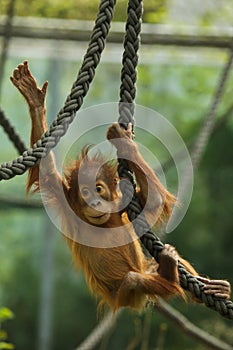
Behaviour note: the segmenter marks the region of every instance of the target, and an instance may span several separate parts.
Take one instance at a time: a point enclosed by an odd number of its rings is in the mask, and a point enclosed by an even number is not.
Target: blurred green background
[[[96,311],[97,302],[88,291],[82,273],[75,271],[72,265],[69,252],[61,236],[49,221],[43,209],[24,209],[5,202],[3,198],[20,200],[25,198],[26,174],[7,181],[2,181],[0,189],[1,238],[0,251],[0,305],[10,308],[15,315],[14,319],[3,324],[3,328],[7,330],[9,339],[19,349],[29,350],[34,349],[47,350],[75,349],[87,336],[98,322]],[[231,73],[217,115],[218,127],[214,130],[195,176],[193,195],[189,209],[183,221],[174,232],[163,237],[163,241],[175,245],[180,253],[191,262],[200,273],[216,278],[224,278],[233,283],[232,269],[233,233],[233,128],[232,113],[225,115],[232,105],[233,76]],[[157,110],[173,124],[189,147],[195,139],[202,125],[216,89],[222,69],[228,57],[228,51],[216,48],[183,48],[175,46],[152,46],[141,47],[136,103]],[[1,106],[8,116],[27,145],[29,141],[30,124],[26,104],[9,80],[13,70],[23,60],[28,59],[31,70],[41,85],[45,80],[49,81],[47,104],[48,119],[52,121],[63,103],[77,74],[86,47],[86,43],[15,38],[11,40],[2,83]],[[140,314],[125,310],[110,333],[106,335],[96,349],[139,349],[144,350],[161,349],[206,349],[203,345],[183,334],[169,321],[157,312],[150,309]],[[207,1],[201,12],[197,2],[147,0],[144,5],[144,22],[161,24],[191,26],[203,31],[212,26],[231,28],[233,17],[233,1]],[[75,1],[71,0],[29,1],[16,0],[14,15],[70,19],[94,20],[98,5],[97,0]],[[109,44],[84,103],[84,107],[107,102],[117,101],[119,93],[122,49],[120,45]],[[176,299],[172,304],[193,322],[206,331],[227,342],[233,344],[232,324],[214,312],[194,303],[188,304]],[[1,130],[0,145],[0,163],[16,158],[17,153],[5,134]],[[161,163],[167,160],[164,152],[138,132],[138,140],[153,152]],[[117,1],[115,21],[125,21],[126,1]],[[170,168],[167,177],[168,186],[172,189],[176,173],[176,168]],[[6,13],[9,1],[0,0],[1,15]]]

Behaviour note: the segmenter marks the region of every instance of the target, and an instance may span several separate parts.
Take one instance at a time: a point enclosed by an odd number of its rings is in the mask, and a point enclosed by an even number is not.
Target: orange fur
[[[39,175],[39,167],[37,164],[35,167],[31,168],[28,170],[29,174],[26,186],[26,191],[27,195],[32,187],[33,186],[34,187],[33,192],[38,192],[39,190],[39,181],[38,183]]]
[[[88,148],[85,148],[80,157],[66,168],[62,179],[56,169],[55,163],[52,155],[48,154],[41,182],[39,182],[39,169],[38,164],[28,172],[27,193],[33,185],[35,190],[45,192],[52,207],[57,209],[59,217],[61,217],[63,230],[76,266],[83,269],[89,288],[93,293],[101,298],[100,304],[107,304],[114,310],[124,306],[139,308],[143,306],[148,298],[154,300],[158,296],[165,298],[178,295],[185,297],[183,290],[180,286],[177,265],[178,258],[191,274],[198,275],[192,266],[186,261],[181,259],[173,247],[167,245],[160,255],[160,261],[159,265],[152,259],[146,258],[143,252],[138,238],[129,223],[126,212],[120,213],[119,210],[108,214],[108,210],[102,210],[115,199],[117,204],[121,199],[117,190],[116,177],[116,165],[108,162],[102,168],[97,175],[97,181],[95,189],[82,187],[88,186],[87,179],[104,159],[100,154],[95,155],[90,159],[88,155]],[[114,124],[108,129],[107,138],[117,149],[119,158],[132,159],[129,164],[135,175],[138,185],[138,193],[142,206],[146,205],[146,216],[156,218],[157,222],[168,219],[176,198],[168,192],[142,157],[137,146],[130,138],[131,132],[130,127],[123,131],[118,124]],[[45,100],[48,81],[40,88],[29,70],[28,63],[25,61],[13,71],[12,82],[24,97],[28,105],[32,124],[31,133],[31,146],[37,141],[47,129]],[[75,241],[74,236],[90,234],[96,236],[96,226],[104,228],[107,233],[110,228],[117,228],[120,237],[123,232],[131,238],[130,243],[109,248],[100,248],[88,246]],[[230,298],[230,285],[225,281],[208,280],[204,288],[208,294],[213,291],[225,298]],[[70,208],[82,219],[78,224],[69,214]],[[63,203],[64,199],[61,194],[63,188],[68,203]],[[151,200],[147,201],[149,197],[147,193],[149,189],[153,194]],[[81,183],[78,179],[78,174],[84,172]],[[101,194],[97,196],[97,188]],[[99,217],[97,213],[105,213]],[[117,143],[120,138],[123,142]],[[98,211],[97,206],[103,209]],[[88,200],[83,200],[86,195]],[[89,223],[88,227],[85,223]]]
[[[184,293],[179,284],[177,267],[174,268],[174,281],[169,281],[159,275],[157,271],[158,265],[154,260],[146,258],[143,252],[139,241],[134,233],[130,233],[132,236],[132,242],[123,246],[111,248],[100,248],[85,246],[70,238],[66,239],[70,248],[73,260],[76,266],[82,269],[86,278],[89,289],[96,295],[101,297],[100,305],[107,304],[114,310],[124,306],[139,308],[143,306],[148,298],[155,298],[159,296],[166,298],[176,295],[184,297]],[[65,180],[63,182],[63,187],[68,202],[75,213],[83,219],[80,209],[79,186],[78,177],[79,167],[83,160],[87,158],[84,167],[89,174],[99,161],[101,165],[103,161],[101,154],[96,155],[91,159],[87,157],[87,148],[85,148],[79,158],[68,166],[64,171]],[[110,200],[117,197],[115,177],[116,177],[116,166],[112,164],[105,164],[101,174],[111,191],[111,196]],[[101,226],[107,229],[113,227],[123,227],[129,222],[126,214],[114,213],[109,220]],[[140,286],[135,290],[130,288],[127,281],[127,273],[134,272],[140,275]],[[63,230],[66,232],[74,230],[82,230],[82,227],[72,228],[72,223],[67,222],[64,211],[59,214],[63,216]],[[46,192],[50,190],[50,185],[48,181],[45,188],[40,189]],[[93,226],[93,236],[95,233],[95,226]],[[153,272],[151,273],[151,265],[153,265]],[[123,289],[130,290],[126,292],[122,292]],[[73,233],[69,232],[71,238]],[[160,189],[162,191],[162,185]],[[169,269],[170,267],[164,267]]]
[[[179,285],[177,268],[174,267],[175,281],[169,281],[159,275],[157,271],[158,265],[154,260],[146,258],[143,252],[139,241],[136,237],[132,230],[132,242],[123,246],[111,248],[99,248],[86,246],[68,237],[73,237],[72,233],[82,229],[82,227],[73,227],[72,222],[68,222],[66,212],[63,205],[59,203],[60,189],[55,186],[57,182],[48,176],[43,183],[38,183],[39,179],[35,177],[37,171],[29,173],[28,184],[33,184],[36,180],[36,190],[47,193],[52,206],[55,206],[58,210],[63,223],[63,231],[72,254],[72,258],[76,266],[82,269],[86,278],[89,289],[96,295],[101,297],[100,305],[108,304],[114,310],[125,305],[134,308],[141,308],[149,298],[155,299],[159,296],[166,298],[176,295],[184,297],[184,293],[182,289]],[[79,158],[67,166],[64,171],[63,189],[69,205],[75,213],[83,219],[80,207],[78,174],[80,166],[84,160],[84,167],[88,173],[92,173],[92,168],[104,163],[102,154],[95,154],[91,159],[87,156],[89,148],[84,148]],[[105,163],[101,173],[107,185],[111,190],[111,196],[110,200],[117,197],[116,186],[116,165],[113,163]],[[101,226],[107,229],[113,227],[124,227],[129,221],[126,214],[112,213],[109,221]],[[140,286],[136,289],[131,289],[127,279],[127,274],[133,272],[140,274]],[[166,209],[171,204],[167,200]],[[161,184],[160,191],[165,191]],[[93,226],[93,234],[95,234],[95,226]],[[153,272],[150,271],[153,265]]]

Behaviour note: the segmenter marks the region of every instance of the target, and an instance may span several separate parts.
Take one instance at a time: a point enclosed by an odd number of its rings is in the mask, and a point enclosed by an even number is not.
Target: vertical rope
[[[134,112],[135,108],[134,101],[136,94],[136,88],[138,56],[138,52],[140,41],[141,21],[143,9],[142,0],[129,0],[127,12],[126,33],[124,43],[124,51],[122,61],[121,82],[120,91],[119,114],[118,121],[125,129],[130,122],[134,126]],[[135,231],[147,248],[147,244],[153,238],[155,247],[153,249],[157,261],[159,258],[159,252],[163,249],[164,245],[154,234],[150,229],[145,217],[142,212],[141,206],[138,198],[136,194],[136,184],[132,173],[129,168],[126,160],[118,158],[118,173],[120,178],[126,180],[120,182],[121,191],[123,195],[123,200],[128,204],[128,198],[133,198],[127,207],[127,211],[129,218],[133,223]]]
[[[121,82],[120,91],[119,114],[119,118],[118,122],[125,127],[130,123],[134,126],[134,101],[136,94],[136,88],[137,72],[136,68],[138,63],[138,52],[140,43],[141,21],[143,9],[142,0],[129,0],[127,12],[126,33],[124,41],[124,51],[122,61]]]
[[[124,45],[125,50],[123,56],[123,65],[121,78],[122,80],[120,91],[119,116],[118,121],[125,129],[130,122],[134,126],[134,100],[136,93],[135,86],[137,74],[136,73],[136,68],[138,60],[138,50],[139,44],[140,24],[136,27],[138,31],[134,32],[132,24],[136,18],[141,24],[142,6],[142,2],[137,0],[129,0],[128,11],[128,17],[126,27],[126,35]],[[160,240],[151,230],[142,211],[140,202],[135,193],[136,185],[133,176],[129,168],[126,160],[118,159],[118,171],[120,178],[124,179],[120,184],[125,204],[130,195],[132,199],[126,208],[129,219],[133,224],[136,233],[140,238],[143,245],[155,259],[159,262],[159,253],[163,250],[164,246]],[[218,312],[226,318],[233,319],[233,305],[232,301],[217,298],[213,295],[207,295],[201,290],[204,284],[199,281],[193,276],[187,272],[183,265],[179,262],[178,266],[180,281],[182,288],[192,293],[195,297],[201,301],[208,307]],[[222,90],[220,87],[216,96],[220,99]],[[225,73],[225,78],[228,76],[229,68]],[[214,108],[215,111],[217,103]]]

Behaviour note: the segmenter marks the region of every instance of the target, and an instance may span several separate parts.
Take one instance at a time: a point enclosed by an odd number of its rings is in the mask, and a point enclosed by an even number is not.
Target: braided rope
[[[20,155],[22,153],[27,149],[24,143],[19,136],[12,125],[5,115],[1,108],[0,109],[0,124],[3,128],[5,132],[8,136],[17,150]]]
[[[134,126],[134,101],[136,94],[136,87],[137,73],[136,69],[138,61],[138,52],[140,41],[141,21],[143,8],[142,5],[142,0],[129,0],[127,14],[126,33],[124,43],[124,51],[122,59],[121,84],[120,91],[119,114],[118,122],[125,127],[130,123]],[[118,173],[120,178],[130,180],[128,181],[121,181],[120,186],[124,201],[128,203],[128,198],[132,198],[131,202],[128,204],[127,208],[128,217],[133,223],[135,231],[140,238],[144,246],[151,252],[152,245],[153,247],[153,255],[157,261],[160,253],[164,247],[163,243],[158,239],[150,229],[142,210],[139,200],[136,194],[136,186],[133,175],[129,168],[126,160],[118,158]]]
[[[0,180],[8,180],[17,175],[20,175],[26,172],[29,168],[34,166],[39,162],[41,158],[45,157],[51,149],[55,147],[60,139],[66,132],[76,113],[80,108],[89,89],[90,84],[94,77],[96,68],[100,62],[101,54],[105,46],[105,42],[109,31],[116,0],[102,0],[100,4],[94,28],[90,40],[87,51],[84,57],[83,62],[76,80],[73,85],[71,91],[66,100],[63,108],[58,113],[57,117],[51,125],[48,131],[34,144],[32,148],[24,152],[21,156],[10,162],[4,163],[0,165]]]
[[[133,102],[135,97],[136,92],[135,88],[136,80],[137,53],[139,46],[140,25],[134,25],[134,23],[141,23],[142,9],[142,0],[129,0],[128,9],[128,15],[126,27],[126,35],[124,43],[124,52],[122,62],[123,66],[121,79],[122,81],[120,92],[119,115],[118,122],[125,127],[130,123],[134,124],[134,106]],[[143,245],[155,259],[159,262],[159,253],[163,250],[164,245],[156,235],[151,230],[142,211],[140,203],[135,191],[136,187],[133,175],[130,170],[126,161],[120,158],[118,160],[118,172],[120,177],[126,181],[120,181],[121,191],[123,195],[123,199],[126,203],[128,198],[133,198],[126,208],[128,214],[129,220],[132,221],[135,231],[140,238]],[[205,285],[187,272],[183,265],[179,262],[178,266],[180,281],[182,288],[192,293],[198,299],[204,303],[208,307],[218,312],[226,318],[233,319],[233,305],[232,301],[218,298],[213,295],[206,295],[201,288]],[[216,95],[220,98],[221,92]]]
[[[126,33],[124,41],[124,51],[122,61],[121,82],[120,91],[119,114],[119,123],[125,127],[130,123],[134,126],[134,101],[136,93],[136,87],[137,73],[136,69],[138,62],[138,52],[140,41],[139,37],[141,30],[141,20],[143,8],[142,7],[142,0],[130,0],[128,6],[127,10],[128,14],[126,25]]]

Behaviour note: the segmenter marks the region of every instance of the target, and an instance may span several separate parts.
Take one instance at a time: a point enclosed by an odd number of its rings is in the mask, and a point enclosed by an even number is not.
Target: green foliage
[[[14,345],[10,343],[6,342],[8,335],[6,331],[2,329],[0,329],[0,349],[3,350],[10,350],[15,349]],[[2,326],[2,323],[8,320],[12,320],[14,317],[14,316],[13,312],[9,309],[5,307],[1,307],[0,310],[0,326]]]
[[[61,0],[39,0],[41,1],[33,0],[24,1],[22,0],[17,0],[15,6],[15,14],[18,16],[28,16],[71,19],[90,20],[94,20],[99,6],[100,0],[79,0],[78,2],[74,0],[69,0],[65,1]],[[216,24],[225,26],[226,23],[231,24],[233,19],[233,0],[225,0],[209,8],[205,8],[199,16],[199,25],[203,27]],[[163,0],[148,0],[144,2],[143,22],[152,23],[166,23],[172,19],[168,16],[170,3],[171,2]],[[116,8],[114,16],[114,21],[124,21],[126,17],[127,7],[127,1],[123,0],[118,0],[116,4]],[[7,11],[9,0],[0,0],[1,14],[5,14]],[[176,22],[175,17],[172,21]]]
[[[152,0],[150,0],[145,2],[144,6],[143,21],[147,23],[162,23],[166,20],[167,10],[167,4],[165,0],[156,0],[158,1]]]
[[[15,14],[19,16],[31,16],[40,17],[61,18],[70,19],[93,20],[95,19],[100,1],[98,0],[78,0],[80,1],[69,0],[65,1],[61,0],[39,0],[41,1],[33,0],[29,0],[26,2],[22,0],[17,0],[16,5]],[[165,0],[151,0],[144,3],[144,22],[162,22],[165,14]],[[124,0],[117,0],[116,9],[114,17],[114,20],[119,21],[124,21],[126,17],[127,2]],[[9,1],[5,0],[0,0],[1,15],[2,14],[6,13]]]
[[[14,345],[9,343],[4,342],[0,342],[0,349],[3,350],[10,350],[15,349]]]
[[[1,307],[3,308],[0,308],[0,323],[4,322],[4,321],[13,319],[14,317],[14,316],[13,312],[9,309],[5,307]]]
[[[226,0],[215,4],[218,6],[216,8],[215,6],[209,10],[208,7],[201,17],[199,21],[199,25],[202,26],[208,26],[213,25],[213,23],[220,26],[225,26],[228,22],[230,26],[233,20],[233,14],[232,10],[233,6],[233,1],[231,0]]]

